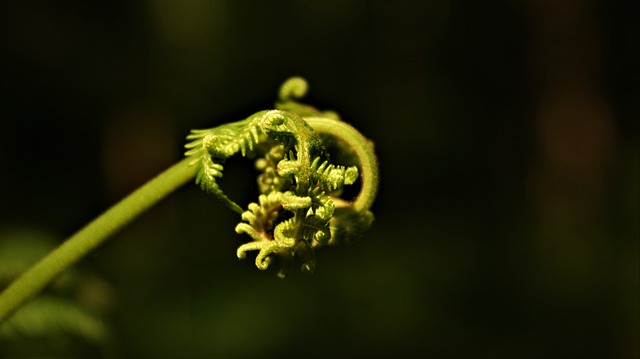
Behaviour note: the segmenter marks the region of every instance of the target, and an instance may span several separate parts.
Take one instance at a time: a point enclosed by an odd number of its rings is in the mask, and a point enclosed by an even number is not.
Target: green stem
[[[374,152],[372,143],[353,127],[346,123],[339,120],[323,117],[303,117],[304,120],[312,127],[314,131],[320,134],[327,134],[345,143],[354,151],[360,166],[362,186],[359,194],[352,204],[353,209],[358,212],[366,211],[370,209],[376,197],[379,179],[377,159]]]
[[[0,323],[5,319],[25,301],[39,292],[54,278],[104,241],[163,198],[189,181],[195,176],[195,166],[188,166],[191,159],[185,158],[168,169],[138,189],[106,211],[64,242],[57,248],[33,266],[0,294]]]

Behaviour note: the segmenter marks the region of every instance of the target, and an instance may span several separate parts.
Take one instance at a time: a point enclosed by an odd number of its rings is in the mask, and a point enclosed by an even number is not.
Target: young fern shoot
[[[301,269],[311,273],[315,268],[315,248],[351,241],[360,236],[371,226],[374,217],[370,210],[376,196],[378,184],[378,166],[372,143],[351,126],[341,121],[335,112],[323,111],[297,101],[305,95],[308,87],[306,81],[298,76],[287,80],[281,87],[275,109],[258,112],[243,120],[208,129],[191,131],[187,138],[186,158],[140,188],[75,234],[30,269],[0,294],[0,322],[66,268],[72,265],[114,233],[165,196],[195,177],[195,182],[206,192],[212,194],[242,217],[235,230],[239,234],[247,234],[252,240],[237,248],[237,256],[243,259],[248,251],[258,251],[255,262],[257,268],[264,270],[277,258],[282,266],[277,276],[285,277],[296,258],[302,262]],[[257,157],[255,166],[259,173],[258,178],[259,198],[245,210],[226,195],[217,183],[217,179],[222,177],[224,160],[237,155]],[[346,166],[333,164],[323,141],[328,138],[337,145],[337,149],[354,160]],[[353,184],[360,179],[360,190],[356,198],[341,198],[342,188]]]

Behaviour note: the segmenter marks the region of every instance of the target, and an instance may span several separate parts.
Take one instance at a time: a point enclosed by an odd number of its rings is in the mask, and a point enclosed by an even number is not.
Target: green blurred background
[[[294,274],[286,280],[277,279],[274,271],[258,272],[251,259],[237,261],[234,248],[248,239],[233,233],[239,217],[193,185],[179,190],[82,261],[76,270],[102,279],[81,292],[65,291],[66,297],[89,307],[105,320],[111,334],[106,343],[88,343],[74,334],[0,340],[0,355],[56,355],[135,358],[351,357],[518,358],[638,358],[640,330],[640,173],[638,72],[640,33],[637,4],[601,1],[474,1],[470,0],[392,1],[341,0],[264,2],[187,0],[175,1],[52,2],[39,0],[0,3],[0,228],[7,233],[35,232],[59,242],[137,186],[181,158],[187,131],[241,119],[254,112],[271,107],[280,83],[290,75],[303,75],[311,84],[308,102],[337,112],[375,142],[382,176],[374,227],[355,244],[320,250],[315,275]],[[245,206],[256,193],[250,162],[230,162],[221,186]]]

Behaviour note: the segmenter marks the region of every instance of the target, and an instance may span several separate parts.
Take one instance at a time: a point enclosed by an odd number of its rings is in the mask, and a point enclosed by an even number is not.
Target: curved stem
[[[85,255],[149,208],[166,196],[192,179],[195,175],[195,167],[189,165],[191,159],[185,158],[160,174],[106,211],[64,242],[57,248],[33,266],[0,294],[0,323],[25,301],[39,292],[53,279],[64,270],[74,264]]]
[[[350,125],[339,120],[323,117],[303,117],[304,120],[312,127],[314,131],[320,134],[327,134],[342,141],[350,146],[355,153],[359,163],[361,172],[362,184],[361,189],[359,194],[352,204],[354,210],[358,212],[369,210],[375,199],[379,180],[377,159],[374,152],[372,143],[358,131]]]

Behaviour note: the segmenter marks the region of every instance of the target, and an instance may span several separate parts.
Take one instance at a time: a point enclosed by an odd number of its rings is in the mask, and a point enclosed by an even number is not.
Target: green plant
[[[38,292],[55,277],[136,217],[168,194],[194,178],[203,190],[214,195],[240,215],[243,221],[236,226],[236,233],[246,233],[253,240],[238,247],[237,256],[244,259],[247,251],[257,250],[256,265],[259,269],[266,269],[276,257],[281,263],[280,277],[284,277],[296,257],[302,261],[302,271],[313,271],[315,267],[314,248],[350,241],[360,236],[371,225],[373,218],[370,208],[375,198],[378,184],[378,169],[372,143],[351,126],[341,121],[335,112],[323,111],[297,101],[307,93],[307,83],[303,78],[295,77],[287,80],[281,87],[275,109],[256,113],[243,120],[209,129],[192,131],[188,138],[186,158],[171,167],[115,205],[64,242],[10,285],[0,296],[0,322],[27,299]],[[224,161],[235,154],[256,158],[256,167],[259,171],[258,184],[260,194],[257,202],[249,204],[246,211],[224,194],[216,181],[222,174]],[[354,199],[341,199],[343,186],[355,183],[360,178],[360,191]],[[330,163],[329,145],[335,149],[336,155],[348,162],[340,166]]]

